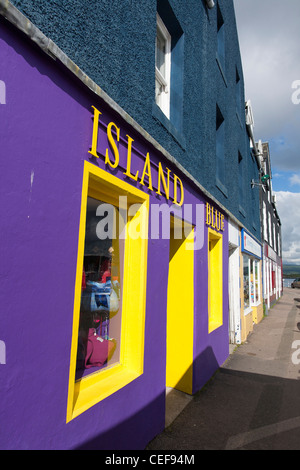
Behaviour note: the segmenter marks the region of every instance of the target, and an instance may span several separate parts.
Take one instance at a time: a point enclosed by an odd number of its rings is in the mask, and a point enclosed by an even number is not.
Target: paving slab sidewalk
[[[237,347],[227,360],[203,389],[192,397],[186,400],[178,416],[168,420],[169,426],[148,445],[146,450],[233,450],[237,449],[258,450],[300,450],[300,291],[286,288],[281,299],[269,310],[268,314],[254,329],[245,343]]]

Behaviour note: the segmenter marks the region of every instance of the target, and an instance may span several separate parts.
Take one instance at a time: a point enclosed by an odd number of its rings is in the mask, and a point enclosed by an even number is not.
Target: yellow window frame
[[[90,163],[85,161],[84,165],[78,246],[77,264],[74,296],[73,325],[70,359],[69,381],[66,422],[70,421],[91,407],[103,400],[143,374],[144,360],[144,337],[146,298],[147,259],[148,243],[149,195]],[[127,196],[127,210],[131,204],[140,204],[140,209],[131,217],[127,216],[125,243],[123,288],[120,362],[76,381],[75,378],[81,294],[82,277],[86,223],[87,196],[95,198],[118,207],[119,203],[119,196]],[[131,227],[139,224],[140,237],[130,236]]]
[[[208,229],[208,329],[209,333],[223,325],[223,238],[221,234],[210,229]]]

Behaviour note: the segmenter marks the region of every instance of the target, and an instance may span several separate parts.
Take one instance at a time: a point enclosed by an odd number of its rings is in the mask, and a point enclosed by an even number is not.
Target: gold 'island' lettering
[[[127,155],[126,170],[124,175],[136,181],[143,186],[147,186],[150,191],[154,191],[153,186],[153,179],[150,155],[147,151],[141,178],[139,174],[139,170],[134,171],[132,168],[132,144],[134,141],[130,136],[126,134],[127,140]],[[120,157],[118,145],[120,138],[121,129],[114,123],[110,122],[107,127],[107,137],[109,146],[105,150],[105,164],[114,169],[118,168],[120,161]],[[170,199],[170,178],[171,171],[167,168],[164,169],[160,161],[158,164],[157,187],[156,195],[162,195],[162,187],[167,200]],[[93,125],[92,144],[88,153],[94,157],[99,158],[97,150],[98,141],[99,123],[100,116],[102,113],[92,105],[94,111],[93,120]],[[179,206],[182,206],[184,199],[184,188],[181,179],[174,173],[172,173],[173,185],[173,203]],[[109,154],[109,147],[111,148],[113,159]]]

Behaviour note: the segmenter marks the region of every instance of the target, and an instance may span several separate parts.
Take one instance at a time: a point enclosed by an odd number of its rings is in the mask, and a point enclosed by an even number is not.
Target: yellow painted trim
[[[222,235],[208,228],[208,332],[210,333],[216,329],[223,325],[223,244]],[[211,249],[210,248],[210,243],[212,244]]]
[[[122,388],[143,373],[144,355],[144,337],[146,298],[147,259],[148,243],[149,195],[132,186],[90,163],[85,161],[84,167],[78,245],[77,263],[74,300],[73,323],[70,361],[69,384],[67,408],[67,423],[94,405]],[[81,297],[81,290],[85,234],[87,196],[94,197],[102,201],[119,206],[119,196],[126,196],[129,204],[136,203],[140,204],[140,208],[133,217],[128,217],[126,231],[124,265],[122,311],[121,346],[119,363],[83,378],[75,382],[76,361]],[[138,217],[141,230],[141,237],[130,237],[131,224],[135,224]]]
[[[166,386],[175,388],[189,394],[193,393],[193,355],[194,311],[194,250],[189,248],[194,241],[194,229],[190,225],[190,233],[185,239],[170,239],[170,254],[167,305],[167,329]]]

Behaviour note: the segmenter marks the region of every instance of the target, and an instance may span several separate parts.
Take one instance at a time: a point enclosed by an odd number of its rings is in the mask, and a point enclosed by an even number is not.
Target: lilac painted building
[[[0,340],[5,346],[5,362],[0,360],[0,449],[143,449],[165,426],[166,385],[192,395],[201,388],[228,356],[228,216],[224,208],[202,187],[149,135],[51,43],[44,41],[33,25],[24,32],[22,24],[1,17],[0,47],[1,79],[6,85],[6,103],[0,105],[1,179],[1,301]],[[163,224],[170,223],[170,230],[163,231]]]

